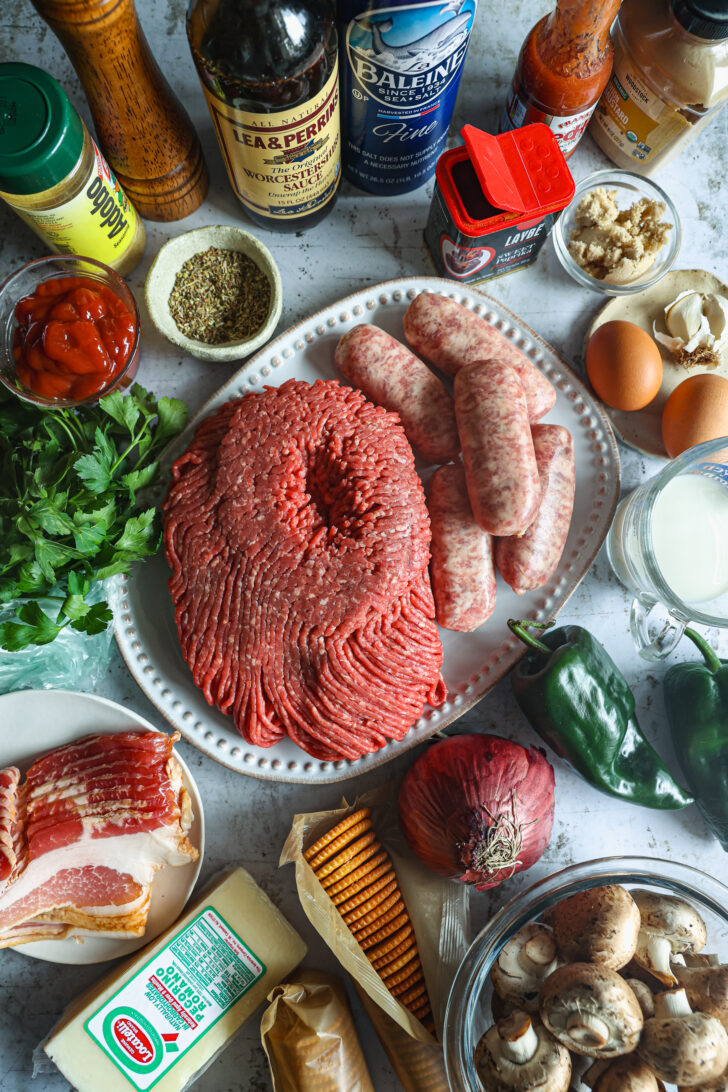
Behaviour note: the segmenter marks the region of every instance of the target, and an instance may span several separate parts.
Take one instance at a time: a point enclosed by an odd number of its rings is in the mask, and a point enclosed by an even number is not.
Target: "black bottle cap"
[[[728,0],[672,0],[672,9],[675,16],[685,30],[699,38],[717,40],[728,39]]]

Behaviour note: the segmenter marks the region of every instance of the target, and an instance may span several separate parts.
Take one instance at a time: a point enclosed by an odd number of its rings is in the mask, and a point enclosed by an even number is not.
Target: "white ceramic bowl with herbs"
[[[147,275],[145,286],[145,298],[150,317],[161,334],[171,342],[198,359],[223,362],[243,359],[264,345],[274,332],[282,311],[282,290],[280,273],[270,252],[256,237],[243,229],[227,225],[214,225],[191,230],[171,239],[162,246]]]

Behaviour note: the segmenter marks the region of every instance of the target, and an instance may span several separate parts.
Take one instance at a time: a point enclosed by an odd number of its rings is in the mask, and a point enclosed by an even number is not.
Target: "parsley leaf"
[[[158,481],[160,451],[187,423],[187,409],[178,399],[159,399],[136,383],[126,395],[117,390],[95,405],[71,410],[42,409],[21,401],[0,389],[0,604],[15,604],[15,617],[0,624],[0,647],[11,651],[51,642],[66,625],[89,634],[103,632],[112,615],[106,602],[88,604],[92,584],[127,569],[136,560],[154,554],[161,540],[157,510],[142,503],[137,493]],[[58,616],[54,621],[36,601],[50,596],[59,602]]]

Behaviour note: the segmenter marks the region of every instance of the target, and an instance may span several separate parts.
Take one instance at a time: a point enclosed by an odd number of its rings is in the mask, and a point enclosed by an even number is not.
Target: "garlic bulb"
[[[700,354],[700,363],[719,363],[715,352],[728,331],[728,299],[714,294],[703,294],[693,290],[688,290],[681,293],[664,308],[664,318],[667,334],[657,329],[657,322],[653,323],[653,332],[655,339],[680,358],[681,363],[690,363],[686,358],[693,354]]]

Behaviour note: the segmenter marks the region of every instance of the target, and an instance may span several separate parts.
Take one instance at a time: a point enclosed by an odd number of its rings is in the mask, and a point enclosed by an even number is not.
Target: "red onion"
[[[410,847],[423,863],[439,874],[486,890],[534,864],[544,852],[552,831],[554,803],[554,771],[541,750],[489,735],[458,735],[429,746],[406,774],[399,795],[399,822]]]

